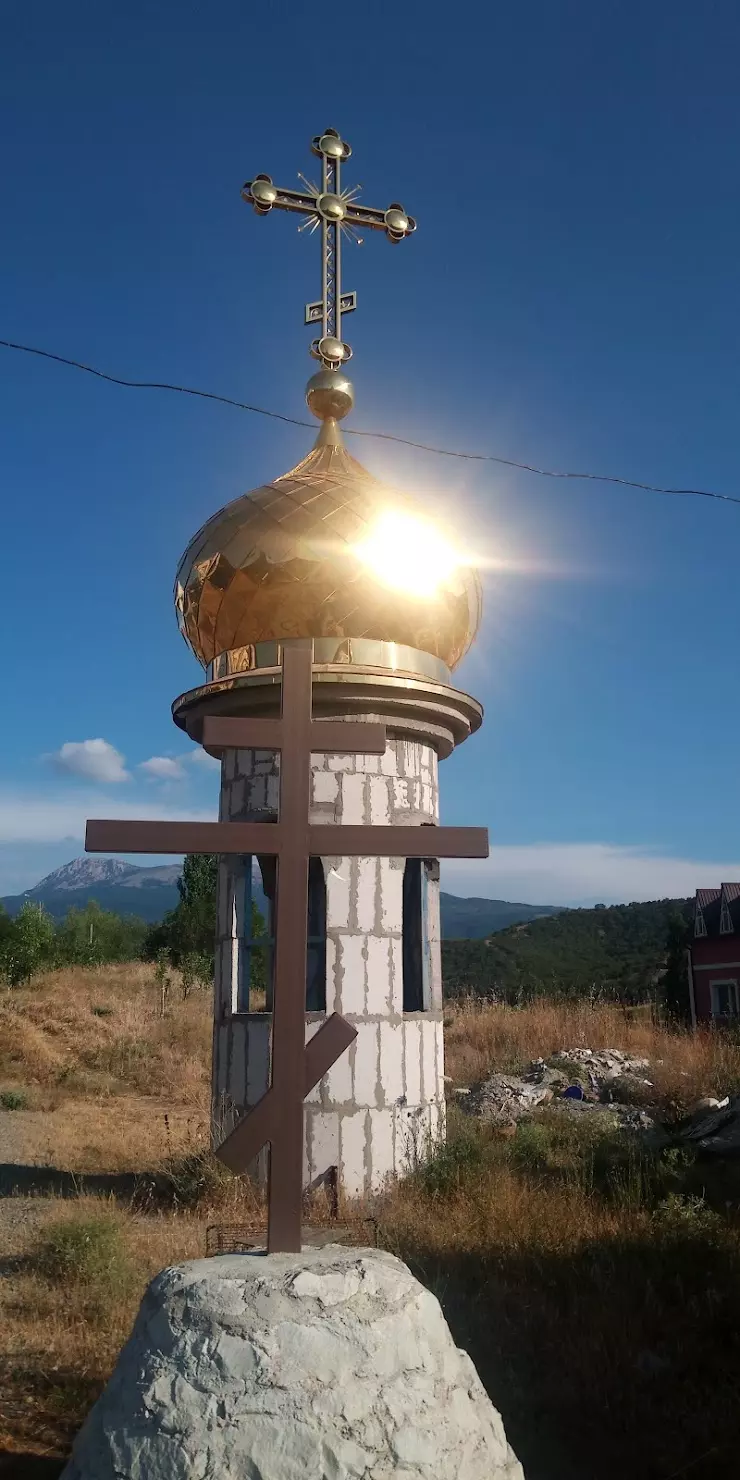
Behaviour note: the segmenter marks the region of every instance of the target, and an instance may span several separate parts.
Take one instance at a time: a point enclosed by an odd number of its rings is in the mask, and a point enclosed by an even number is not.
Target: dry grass
[[[599,1143],[599,1133],[544,1115],[509,1138],[453,1124],[451,1144],[430,1166],[390,1195],[383,1217],[383,1242],[403,1257],[440,1299],[457,1342],[471,1353],[483,1380],[503,1414],[508,1436],[523,1462],[527,1480],[618,1480],[629,1474],[644,1480],[670,1480],[685,1475],[703,1480],[729,1480],[734,1474],[738,1428],[737,1388],[740,1377],[740,1187],[735,1177],[735,1209],[725,1208],[728,1187],[719,1189],[720,1215],[702,1201],[702,1170],[669,1158],[656,1161],[628,1151],[618,1136]]]
[[[204,1222],[202,1216],[137,1217],[103,1200],[83,1197],[71,1203],[47,1201],[41,1226],[19,1230],[13,1240],[13,1261],[6,1261],[0,1280],[0,1323],[3,1349],[0,1361],[0,1453],[65,1454],[88,1408],[98,1395],[130,1330],[138,1305],[149,1280],[163,1267],[179,1260],[202,1256],[204,1248]],[[36,1250],[48,1227],[59,1222],[103,1217],[117,1225],[133,1271],[130,1281],[112,1289],[105,1278],[83,1282],[48,1278],[37,1265]]]
[[[198,991],[182,1002],[178,982],[174,983],[166,1017],[160,1016],[160,994],[152,966],[134,963],[96,968],[67,968],[43,975],[25,987],[0,994],[0,1081],[31,1086],[52,1105],[61,1093],[81,1093],[88,1097],[132,1093],[156,1096],[170,1104],[202,1105],[208,1102],[212,1021],[209,995]]]
[[[208,1144],[209,1118],[207,1108],[173,1107],[167,1110],[160,1099],[132,1096],[90,1100],[69,1096],[60,1100],[52,1111],[17,1115],[13,1118],[23,1136],[24,1161],[71,1170],[80,1174],[158,1172],[171,1158],[191,1155],[202,1150]]]
[[[507,1138],[452,1116],[450,1144],[376,1206],[383,1243],[401,1254],[440,1297],[457,1341],[470,1351],[503,1417],[530,1480],[728,1480],[734,1472],[740,1375],[740,1186],[729,1166],[708,1170],[681,1157],[649,1158],[609,1131],[542,1116]],[[181,1002],[175,986],[169,1016],[160,1019],[158,989],[148,967],[55,973],[0,1000],[0,1087],[24,1087],[45,1110],[4,1112],[4,1126],[21,1126],[35,1159],[80,1172],[121,1174],[168,1170],[168,1206],[90,1197],[26,1200],[0,1199],[0,1299],[0,1474],[4,1452],[20,1480],[22,1454],[62,1455],[109,1374],[150,1276],[168,1263],[204,1254],[207,1223],[252,1221],[260,1203],[206,1154],[211,1005],[201,996]],[[567,1047],[617,1047],[648,1057],[663,1101],[679,1105],[704,1093],[726,1093],[740,1084],[740,1048],[721,1035],[672,1033],[643,1016],[612,1008],[537,1004],[518,1010],[465,1003],[450,1009],[446,1037],[448,1073],[460,1084]],[[37,1257],[51,1224],[78,1219],[112,1221],[121,1259],[84,1280]]]
[[[468,1085],[496,1069],[515,1073],[535,1057],[547,1057],[564,1048],[616,1048],[651,1060],[651,1077],[662,1100],[682,1108],[703,1095],[722,1095],[740,1090],[740,1039],[707,1029],[695,1033],[668,1028],[652,1019],[648,1010],[579,1003],[571,1005],[541,1001],[516,1010],[470,999],[449,1008],[445,1021],[445,1050],[447,1071],[456,1084]]]

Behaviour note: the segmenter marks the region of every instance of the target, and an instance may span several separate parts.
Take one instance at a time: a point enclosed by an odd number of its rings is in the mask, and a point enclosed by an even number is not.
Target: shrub
[[[26,1091],[10,1089],[0,1092],[0,1107],[8,1111],[17,1110],[22,1110],[28,1108],[29,1101]]]
[[[171,1158],[166,1166],[164,1175],[172,1190],[172,1199],[175,1205],[181,1208],[209,1207],[224,1202],[234,1182],[233,1174],[208,1149],[199,1149],[183,1156]]]
[[[184,1001],[196,985],[206,989],[213,981],[213,961],[203,952],[187,952],[182,955],[180,965],[182,984],[182,996]]]
[[[546,1124],[533,1121],[523,1121],[517,1124],[515,1135],[509,1147],[509,1158],[513,1164],[523,1171],[536,1174],[547,1170],[550,1165],[554,1136],[553,1128]]]
[[[687,1239],[698,1238],[705,1240],[719,1237],[724,1231],[725,1226],[721,1217],[707,1206],[702,1197],[686,1195],[673,1192],[657,1205],[653,1213],[653,1224],[657,1232],[667,1239],[682,1242]]]
[[[3,967],[9,983],[13,987],[18,986],[52,963],[55,943],[54,923],[43,907],[31,901],[26,901],[11,926],[3,942]]]
[[[483,1128],[474,1122],[451,1125],[448,1140],[437,1144],[428,1159],[419,1167],[416,1176],[423,1191],[433,1197],[443,1197],[481,1173],[489,1157],[490,1139]]]
[[[113,1216],[102,1214],[61,1220],[47,1228],[36,1249],[36,1259],[39,1270],[51,1282],[69,1285],[104,1285],[109,1289],[122,1291],[129,1286],[136,1274],[118,1223]]]

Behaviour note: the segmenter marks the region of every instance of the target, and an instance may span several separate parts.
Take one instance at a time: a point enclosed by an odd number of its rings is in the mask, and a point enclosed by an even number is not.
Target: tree
[[[268,981],[268,954],[266,949],[268,942],[267,932],[264,919],[255,902],[252,902],[251,939],[255,942],[264,942],[251,950],[249,987],[250,993],[254,991],[267,993]]]
[[[180,969],[184,958],[197,958],[208,962],[208,974],[212,979],[215,943],[218,859],[216,855],[187,855],[184,861],[182,874],[178,882],[179,901],[175,909],[167,913],[161,923],[149,931],[144,946],[144,955],[150,959],[156,958],[162,950],[166,951],[171,964]]]
[[[680,1022],[689,1023],[691,1018],[688,982],[687,951],[691,937],[691,927],[683,916],[677,913],[668,922],[666,942],[666,969],[662,983],[663,999],[668,1016]]]
[[[12,936],[13,930],[13,922],[2,904],[0,904],[0,964],[4,960],[6,944]]]
[[[55,957],[55,933],[53,921],[41,905],[27,900],[13,922],[3,941],[3,966],[10,985],[15,986],[29,979],[40,970],[53,964]]]
[[[109,962],[133,960],[140,956],[147,929],[144,922],[134,917],[124,917],[101,908],[97,901],[90,900],[84,908],[72,907],[56,930],[57,955],[60,962],[92,966]]]
[[[183,978],[183,995],[187,996],[197,980],[205,985],[213,981],[216,925],[216,903],[218,860],[217,855],[187,855],[184,861],[183,872],[178,884],[179,903],[161,922],[150,929],[144,944],[143,953],[146,959],[156,960],[164,950],[171,965],[181,971]],[[250,988],[265,991],[267,983],[266,950],[259,947],[251,951]],[[264,918],[253,900],[252,904],[251,941],[267,941]]]

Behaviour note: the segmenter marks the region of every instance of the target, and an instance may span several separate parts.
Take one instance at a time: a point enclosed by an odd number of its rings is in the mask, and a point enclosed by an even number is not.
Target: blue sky
[[[459,6],[360,0],[334,26],[309,6],[130,2],[126,7],[30,2],[6,19],[0,69],[0,135],[4,141],[0,335],[81,359],[120,375],[196,385],[301,417],[310,360],[302,305],[317,294],[317,248],[284,215],[258,219],[238,197],[242,180],[261,170],[288,185],[312,165],[311,135],[334,125],[355,150],[345,174],[373,205],[400,199],[420,222],[415,238],[392,250],[381,237],[345,252],[345,285],[360,295],[350,328],[357,404],[353,425],[556,467],[601,470],[644,481],[740,493],[737,460],[740,211],[737,77],[740,13],[734,0],[661,6],[569,0]],[[442,766],[443,821],[489,825],[493,847],[487,864],[447,864],[444,881],[455,892],[564,903],[656,897],[740,875],[735,779],[740,700],[736,658],[740,507],[587,484],[571,484],[363,441],[350,445],[373,472],[452,512],[487,564],[484,626],[457,679],[485,704],[485,728]],[[79,852],[85,815],[214,816],[217,773],[190,756],[169,715],[171,699],[198,681],[199,669],[178,635],[170,599],[177,559],[193,532],[218,506],[290,467],[307,449],[310,433],[183,396],[113,388],[73,371],[0,350],[0,465],[3,491],[5,674],[0,783],[0,894],[22,889]],[[181,760],[167,777],[141,767],[153,756]]]

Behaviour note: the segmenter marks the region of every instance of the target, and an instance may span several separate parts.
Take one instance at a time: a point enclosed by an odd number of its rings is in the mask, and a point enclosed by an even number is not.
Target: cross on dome
[[[262,216],[276,208],[300,214],[305,218],[298,231],[321,229],[322,298],[305,306],[306,324],[321,323],[321,336],[312,342],[311,353],[326,370],[334,371],[351,358],[352,349],[342,338],[341,316],[356,309],[357,296],[355,292],[343,293],[341,286],[341,240],[343,235],[361,244],[360,228],[384,231],[390,242],[397,243],[416,231],[416,222],[397,201],[384,210],[357,204],[360,185],[342,191],[340,177],[341,163],[350,157],[352,150],[334,129],[329,129],[312,140],[312,152],[322,160],[321,186],[299,174],[304,190],[284,189],[276,186],[269,175],[261,173],[242,187],[242,197]]]

